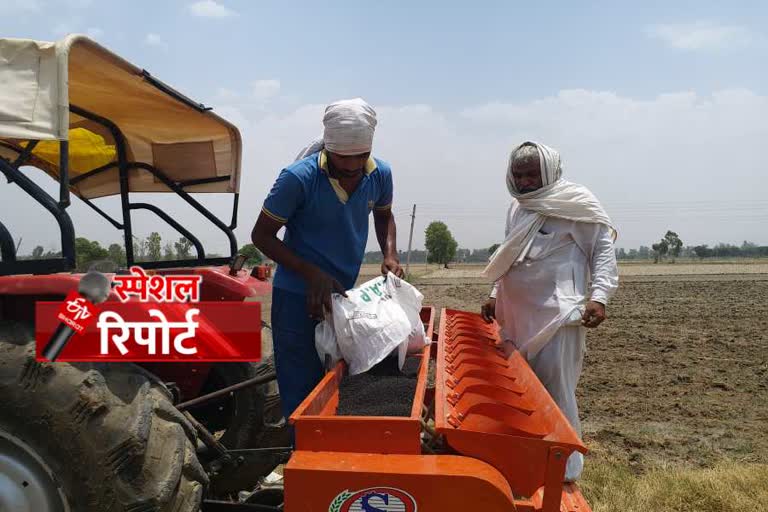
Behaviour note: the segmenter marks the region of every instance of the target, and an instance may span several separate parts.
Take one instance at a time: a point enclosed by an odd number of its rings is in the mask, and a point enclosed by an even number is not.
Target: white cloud
[[[227,103],[238,100],[241,96],[239,93],[231,89],[223,87],[219,87],[216,92],[215,97],[217,101],[223,103]]]
[[[558,95],[526,103],[499,103],[466,109],[462,114],[469,124],[465,129],[484,134],[506,151],[516,142],[526,139],[546,141],[563,152],[566,179],[584,182],[608,205],[622,232],[622,244],[633,246],[652,239],[655,232],[664,232],[665,226],[685,232],[689,241],[703,243],[755,238],[760,222],[768,222],[768,204],[753,187],[768,187],[768,179],[759,165],[761,141],[768,137],[768,127],[760,120],[768,114],[768,98],[746,90],[734,89],[703,96],[687,91],[641,100],[606,92],[579,90],[561,91]],[[729,201],[738,202],[738,196],[747,201],[763,201],[763,207],[751,211],[727,207]]]
[[[462,247],[485,248],[502,238],[509,197],[503,181],[509,149],[524,139],[540,140],[562,151],[565,178],[589,186],[603,202],[619,228],[619,247],[637,247],[654,241],[670,228],[679,233],[686,244],[753,241],[768,245],[768,200],[764,196],[768,181],[762,151],[768,136],[768,97],[743,89],[724,90],[708,95],[685,90],[641,99],[613,92],[576,89],[526,102],[500,101],[492,104],[470,105],[460,110],[442,110],[429,105],[376,105],[379,119],[373,153],[392,164],[395,187],[395,216],[400,227],[399,247],[406,247],[411,204],[417,203],[414,245],[423,248],[424,230],[431,220],[445,220]],[[308,104],[288,108],[280,95],[259,109],[251,90],[218,90],[216,112],[240,128],[243,138],[243,169],[240,207],[238,241],[246,241],[264,199],[280,169],[291,162],[303,146],[322,133],[323,104]],[[9,230],[33,244],[56,244],[55,232],[32,199],[9,222]],[[106,224],[85,223],[81,235],[105,242],[117,240],[117,233]],[[226,241],[210,231],[199,232],[208,252],[224,252]],[[143,236],[157,229],[156,218],[136,216],[135,231]],[[158,196],[151,199],[175,217],[186,217],[187,211]],[[232,198],[212,199],[212,211],[227,218]],[[0,204],[20,204],[11,187],[0,187]],[[74,203],[69,213],[75,218],[88,218],[90,209]],[[160,233],[166,239],[179,236],[169,229]],[[369,248],[376,248],[375,236],[370,237]]]
[[[77,9],[81,9],[89,7],[93,4],[93,0],[61,0],[64,4],[71,8]]]
[[[257,80],[252,83],[251,93],[255,99],[265,101],[279,94],[281,88],[281,84],[279,80],[273,80]]]
[[[76,33],[75,26],[71,21],[63,21],[65,22],[60,22],[55,25],[53,29],[53,33],[58,36],[62,36],[73,33]]]
[[[638,99],[604,91],[569,90],[528,102],[503,102],[469,107],[460,112],[440,111],[428,105],[376,106],[379,116],[374,153],[392,164],[396,185],[396,214],[405,234],[411,204],[417,203],[416,246],[423,246],[423,232],[429,220],[445,220],[463,247],[487,247],[503,234],[503,219],[509,199],[504,184],[506,160],[512,146],[526,139],[540,140],[562,151],[566,178],[589,186],[604,203],[620,228],[620,245],[627,247],[646,245],[669,229],[677,230],[688,244],[751,239],[768,244],[761,226],[768,222],[768,203],[760,191],[768,187],[768,178],[760,166],[763,143],[768,137],[768,97],[735,88],[703,96],[691,91],[662,94],[650,99]],[[244,169],[259,169],[243,176],[242,196],[263,198],[280,168],[289,163],[304,145],[321,133],[323,105],[307,105],[286,113],[256,111],[248,107],[246,96],[218,112],[241,127],[244,139]],[[242,205],[241,237],[246,236],[258,212],[259,199],[251,205]],[[752,205],[731,209],[732,204]],[[372,236],[369,247],[377,246]],[[753,206],[761,200],[762,209]]]
[[[167,49],[168,47],[167,43],[162,39],[162,37],[157,34],[153,33],[147,33],[144,39],[144,43],[149,46],[163,49]]]
[[[201,0],[188,5],[190,12],[195,16],[201,17],[220,18],[235,16],[236,12],[219,3],[214,0]]]
[[[75,15],[59,21],[54,27],[52,31],[54,35],[61,37],[68,34],[84,34],[93,39],[98,40],[102,38],[105,33],[103,28],[91,26],[87,27],[82,17],[83,16]]]
[[[249,84],[249,88],[245,90],[238,90],[225,87],[219,87],[216,91],[214,98],[217,105],[224,106],[230,108],[235,106],[238,110],[247,111],[249,116],[259,116],[267,113],[267,106],[273,106],[274,101],[280,96],[281,84],[279,80],[271,79],[262,79],[253,81]]]
[[[89,37],[95,40],[101,39],[104,34],[103,30],[97,27],[88,27],[90,28],[86,29],[85,34]]]
[[[698,21],[689,23],[667,24],[658,24],[647,27],[646,32],[650,37],[657,39],[676,49],[685,50],[713,50],[732,49],[748,47],[763,41],[764,37],[753,32],[747,27],[735,25],[723,25],[715,22],[705,21]]]
[[[40,10],[42,6],[41,2],[38,0],[3,0],[3,8],[6,12],[27,11],[27,12]]]

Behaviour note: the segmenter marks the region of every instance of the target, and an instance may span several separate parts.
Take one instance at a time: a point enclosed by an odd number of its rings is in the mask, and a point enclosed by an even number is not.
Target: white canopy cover
[[[19,39],[0,39],[0,156],[14,160],[30,141],[39,141],[33,150],[29,164],[42,169],[55,179],[59,177],[59,140],[69,140],[69,174],[71,178],[116,161],[118,148],[111,132],[102,125],[70,111],[70,107],[83,110],[114,123],[124,135],[127,161],[152,165],[176,182],[203,180],[184,188],[189,192],[238,193],[242,146],[240,133],[234,125],[155,80],[147,73],[84,36],[72,35],[58,42],[47,42]],[[114,165],[107,171],[99,173],[72,186],[72,190],[79,196],[91,199],[120,193],[118,169]],[[129,171],[129,192],[169,192],[168,188],[148,172],[135,168]],[[214,180],[226,176],[230,178],[222,181]]]

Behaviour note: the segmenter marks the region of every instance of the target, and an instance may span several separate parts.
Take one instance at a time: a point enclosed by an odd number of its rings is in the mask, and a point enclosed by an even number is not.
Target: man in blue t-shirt
[[[376,122],[376,112],[360,98],[336,102],[325,108],[323,138],[305,148],[294,163],[282,170],[267,198],[252,233],[253,244],[278,264],[273,284],[271,319],[276,369],[284,413],[287,418],[322,378],[324,369],[315,349],[314,336],[315,326],[331,308],[331,294],[354,288],[363,259],[368,237],[369,214],[373,212],[376,235],[384,257],[380,271],[403,275],[396,250],[396,226],[391,211],[393,192],[391,170],[388,163],[370,156]],[[284,226],[285,234],[282,241],[276,235]]]

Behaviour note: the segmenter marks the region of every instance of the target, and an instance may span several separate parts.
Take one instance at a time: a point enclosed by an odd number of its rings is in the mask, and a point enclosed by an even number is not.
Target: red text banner
[[[108,301],[100,305],[95,321],[91,320],[83,332],[72,337],[56,360],[74,362],[98,361],[111,362],[202,362],[257,361],[261,359],[261,308],[259,302],[232,302],[154,303]],[[36,307],[36,340],[38,360],[43,361],[42,350],[61,322],[59,315],[62,302],[37,302]]]

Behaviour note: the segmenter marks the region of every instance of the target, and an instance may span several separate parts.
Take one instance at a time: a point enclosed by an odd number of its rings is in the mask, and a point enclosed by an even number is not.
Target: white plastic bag
[[[337,342],[332,319],[331,317],[329,320],[325,320],[317,324],[315,331],[315,345],[319,358],[325,367],[327,356],[329,365],[334,366],[342,357]]]
[[[425,346],[429,344],[430,340],[426,339],[426,335],[420,313],[422,308],[423,296],[419,290],[409,283],[397,277],[393,274],[389,272],[386,282],[389,292],[407,315],[412,329],[405,344],[405,351],[410,354],[420,351]],[[404,354],[400,362],[401,368],[404,357]]]
[[[383,277],[379,277],[365,283],[361,286],[348,291],[346,298],[339,296],[335,297],[333,303],[333,320],[339,348],[342,355],[349,365],[349,373],[353,375],[365,372],[381,361],[401,344],[407,338],[411,331],[410,323],[405,312],[396,302],[390,293]]]
[[[332,297],[332,317],[318,324],[315,331],[315,343],[318,354],[322,362],[328,356],[333,364],[342,358],[348,363],[350,375],[366,372],[396,350],[398,351],[398,364],[401,369],[407,353],[421,350],[428,342],[420,316],[423,295],[413,286],[390,273],[387,277],[377,277],[347,292],[347,298],[337,294]]]

